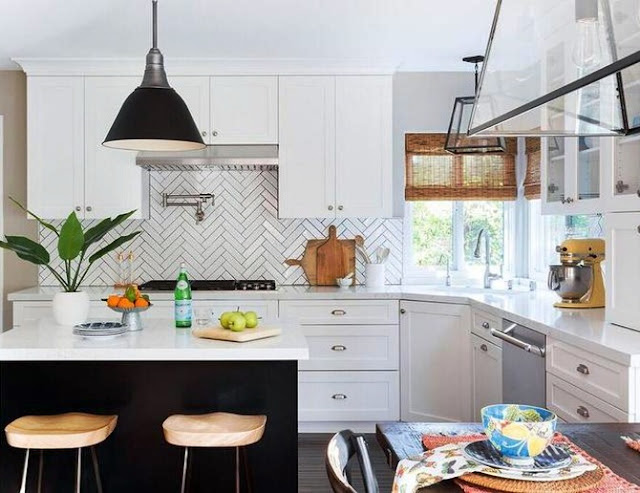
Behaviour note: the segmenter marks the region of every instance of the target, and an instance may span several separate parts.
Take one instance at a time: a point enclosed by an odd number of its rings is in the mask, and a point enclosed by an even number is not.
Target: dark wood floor
[[[326,446],[332,435],[328,434],[298,434],[298,452],[299,492],[308,493],[326,493],[331,491],[326,475],[324,460]],[[384,455],[373,434],[365,434],[368,445],[374,470],[378,479],[381,493],[391,491],[393,479],[393,472],[386,463]],[[363,491],[359,476],[355,473],[354,487],[358,492]],[[357,472],[357,460],[355,466]]]

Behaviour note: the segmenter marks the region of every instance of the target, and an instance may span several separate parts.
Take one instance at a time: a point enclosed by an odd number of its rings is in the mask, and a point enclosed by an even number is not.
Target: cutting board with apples
[[[280,335],[282,331],[279,327],[265,325],[261,325],[253,329],[247,329],[240,332],[235,332],[224,328],[220,326],[197,328],[192,329],[192,335],[196,337],[219,340],[237,342],[246,342]]]
[[[338,239],[336,226],[331,225],[329,229],[328,238],[308,240],[302,259],[289,259],[284,262],[289,266],[301,266],[310,285],[336,286],[336,278],[341,278],[352,272],[355,272],[355,249],[356,239]],[[353,281],[355,285],[355,275]]]

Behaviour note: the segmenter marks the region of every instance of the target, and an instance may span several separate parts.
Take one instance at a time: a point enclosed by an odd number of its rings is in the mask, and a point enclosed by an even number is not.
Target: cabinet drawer
[[[557,376],[587,392],[602,398],[614,406],[625,411],[629,411],[629,372],[627,367],[560,341],[552,341],[547,346],[547,356],[546,361],[547,371]]]
[[[547,407],[564,420],[571,423],[627,422],[631,420],[630,415],[600,399],[547,372]]]
[[[300,361],[299,366],[300,370],[398,370],[399,348],[399,329],[397,325],[384,326],[380,325],[361,325],[339,326],[310,325],[301,327],[309,345],[310,360]]]
[[[299,421],[372,421],[399,420],[399,381],[398,372],[309,372],[301,371],[299,375]]]
[[[473,309],[471,314],[472,320],[472,324],[471,331],[478,336],[500,347],[502,346],[502,340],[490,335],[490,329],[494,328],[501,331],[502,325],[502,319],[482,310]]]
[[[364,324],[382,325],[389,324],[397,324],[399,319],[399,302],[392,300],[313,300],[309,301],[284,301],[280,302],[281,316],[286,319],[294,319],[305,325]]]

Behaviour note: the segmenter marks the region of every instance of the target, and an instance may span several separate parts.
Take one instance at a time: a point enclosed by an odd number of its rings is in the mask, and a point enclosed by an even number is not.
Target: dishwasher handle
[[[545,348],[530,344],[523,341],[504,332],[511,332],[515,327],[515,323],[514,326],[507,329],[503,332],[491,327],[490,331],[491,335],[519,348],[525,351],[536,355],[541,357],[545,357]]]

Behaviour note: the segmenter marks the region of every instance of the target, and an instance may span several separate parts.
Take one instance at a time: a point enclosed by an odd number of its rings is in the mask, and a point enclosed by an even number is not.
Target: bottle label
[[[191,322],[192,318],[192,300],[175,300],[175,322]]]
[[[179,280],[177,283],[177,289],[182,290],[184,290],[188,288],[189,286],[186,280]]]

